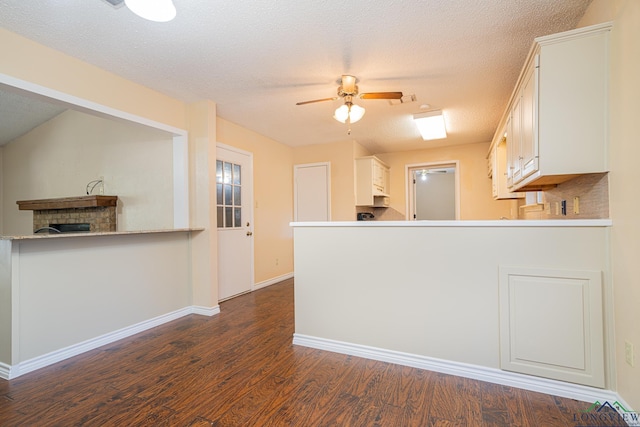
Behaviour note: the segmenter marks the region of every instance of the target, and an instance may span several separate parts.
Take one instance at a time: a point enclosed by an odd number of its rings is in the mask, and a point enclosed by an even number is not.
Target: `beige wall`
[[[256,285],[293,272],[293,242],[292,231],[288,224],[293,220],[293,149],[226,120],[218,118],[217,127],[217,141],[253,153],[254,171],[254,265]]]
[[[499,219],[503,217],[511,218],[514,213],[514,204],[510,201],[493,201],[491,182],[487,175],[487,165],[486,156],[490,143],[478,143],[447,147],[442,147],[413,151],[378,154],[379,158],[389,165],[391,169],[391,207],[406,215],[406,186],[405,169],[406,165],[426,163],[459,161],[460,187],[460,220],[471,220]]]
[[[186,112],[184,103],[143,86],[130,81],[72,57],[0,28],[0,73],[94,102],[182,129],[186,129]]]
[[[640,411],[640,307],[640,284],[637,265],[640,258],[640,229],[638,215],[640,204],[635,186],[640,180],[640,168],[637,161],[640,156],[640,145],[637,140],[640,130],[638,101],[640,97],[640,2],[636,0],[594,0],[580,23],[584,26],[613,20],[611,63],[610,128],[610,172],[609,176],[610,212],[613,222],[611,244],[612,270],[614,292],[616,372],[618,393],[635,411]],[[625,361],[625,341],[632,343],[636,350],[635,367],[629,366]]]
[[[118,231],[165,229],[173,228],[173,196],[172,157],[173,143],[171,134],[139,125],[106,119],[71,110],[68,110],[4,146],[4,162],[0,163],[2,179],[6,185],[2,216],[3,228],[6,233],[12,235],[25,235],[33,232],[32,211],[19,211],[15,201],[23,200],[79,196],[86,195],[86,184],[104,176],[106,194],[118,196]]]
[[[303,146],[294,148],[294,165],[321,162],[331,162],[331,221],[354,221],[356,216],[355,199],[355,187],[354,158],[365,154],[367,149],[352,141],[345,141],[336,143]]]
[[[216,116],[217,108],[214,102],[204,100],[188,106],[189,147],[190,213],[190,223],[192,227],[201,227],[205,230],[193,234],[191,242],[191,257],[193,282],[200,286],[194,286],[193,293],[193,304],[204,307],[213,307],[218,305],[218,286],[217,265],[218,257],[217,242],[215,184],[208,184],[215,181],[216,150],[215,146],[217,123]]]
[[[187,117],[187,105],[181,101],[151,90],[142,85],[127,80],[57,51],[0,28],[0,52],[3,59],[0,63],[0,74],[99,104],[105,107],[145,118],[167,126],[191,131],[190,125],[207,127],[207,133],[195,144],[189,141],[190,153],[189,171],[190,181],[190,213],[197,213],[197,222],[191,222],[192,226],[203,227],[208,229],[194,235],[190,249],[195,255],[191,257],[191,278],[192,304],[206,308],[217,307],[217,280],[215,274],[215,260],[217,255],[215,241],[215,215],[211,215],[208,203],[211,190],[207,167],[210,160],[208,145],[211,132],[215,135],[215,104],[208,102],[206,114],[194,117]],[[204,167],[197,168],[197,162],[206,158]],[[171,268],[171,266],[158,264],[157,268]],[[107,266],[109,260],[103,260]]]

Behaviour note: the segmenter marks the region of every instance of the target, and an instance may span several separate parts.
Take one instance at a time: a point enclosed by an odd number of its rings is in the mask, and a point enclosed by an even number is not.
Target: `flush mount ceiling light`
[[[443,114],[441,110],[435,110],[422,113],[414,114],[413,118],[424,140],[442,139],[447,137],[447,136]]]
[[[168,22],[175,18],[176,14],[176,9],[171,0],[125,0],[125,3],[128,8],[137,15],[145,19],[157,22]]]

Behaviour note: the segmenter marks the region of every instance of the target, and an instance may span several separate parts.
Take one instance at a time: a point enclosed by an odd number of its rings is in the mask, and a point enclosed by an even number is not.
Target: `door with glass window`
[[[219,301],[253,290],[253,240],[252,193],[252,154],[232,147],[218,144],[216,160],[216,204],[218,247],[218,273]]]

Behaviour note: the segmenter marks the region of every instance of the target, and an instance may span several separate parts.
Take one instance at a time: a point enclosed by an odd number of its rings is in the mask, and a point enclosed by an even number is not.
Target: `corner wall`
[[[293,149],[285,145],[223,119],[217,118],[217,141],[253,153],[254,199],[254,278],[256,286],[293,273],[293,233],[289,224],[293,219]]]
[[[640,286],[638,264],[640,256],[640,222],[638,218],[640,207],[636,186],[640,181],[640,168],[637,161],[640,156],[640,145],[638,139],[640,128],[638,101],[640,96],[640,4],[637,0],[594,0],[579,24],[580,27],[613,20],[611,60],[610,97],[610,169],[609,178],[610,214],[613,222],[611,244],[611,259],[614,294],[616,376],[618,394],[634,409],[640,412],[640,335]],[[625,362],[625,341],[632,343],[636,349],[635,368]]]

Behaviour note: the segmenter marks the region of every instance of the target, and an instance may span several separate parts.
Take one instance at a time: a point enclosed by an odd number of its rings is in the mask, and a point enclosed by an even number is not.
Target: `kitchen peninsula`
[[[613,355],[608,351],[612,337],[612,297],[610,263],[610,219],[596,220],[552,220],[357,222],[294,223],[295,289],[295,344],[397,363],[589,401],[610,396]]]
[[[190,313],[215,314],[217,308],[199,308],[192,305],[190,245],[192,237],[203,229],[171,229],[159,230],[0,236],[0,378],[10,379]]]

